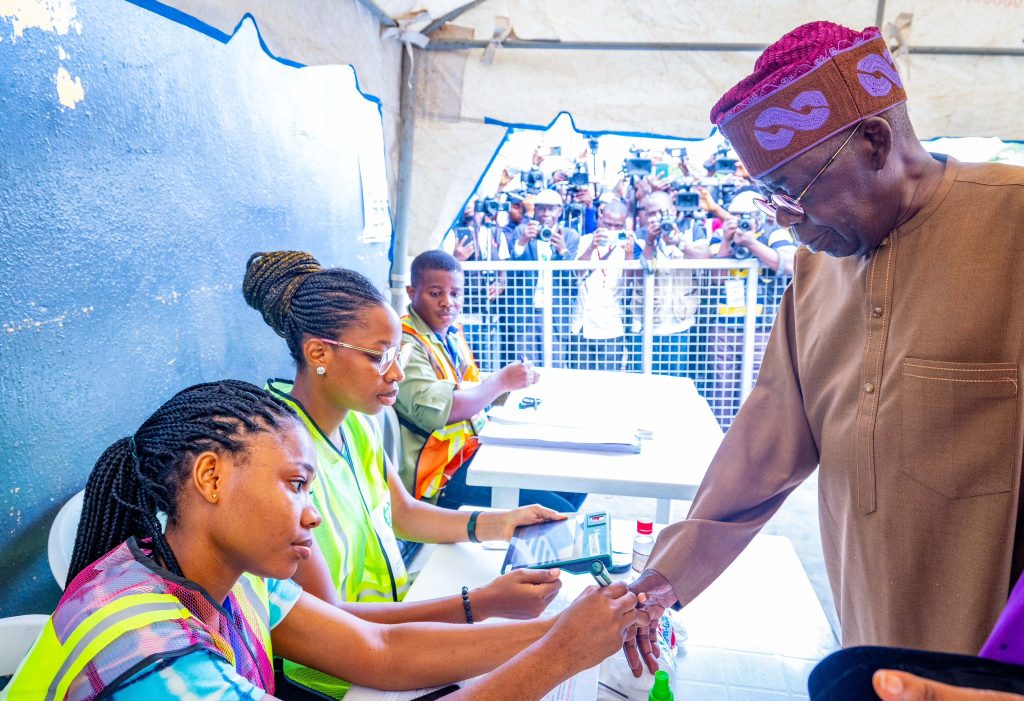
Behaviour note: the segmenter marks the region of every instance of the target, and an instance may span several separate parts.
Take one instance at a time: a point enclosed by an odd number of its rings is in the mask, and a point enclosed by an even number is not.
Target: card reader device
[[[517,527],[510,542],[502,568],[501,573],[520,568],[546,568],[557,567],[576,574],[588,574],[592,562],[599,561],[610,569],[612,565],[610,518],[606,511],[570,515],[565,521],[554,521]]]

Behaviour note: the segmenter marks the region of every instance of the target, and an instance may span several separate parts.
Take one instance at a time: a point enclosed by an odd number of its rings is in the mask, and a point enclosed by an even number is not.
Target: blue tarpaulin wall
[[[355,268],[385,287],[388,243],[366,243],[362,173],[367,169],[367,142],[375,149],[374,172],[384,173],[380,130],[366,129],[365,109],[378,107],[359,94],[352,70],[346,66],[306,68],[272,57],[261,46],[256,25],[245,19],[229,42],[198,30],[183,17],[161,16],[157,3],[81,0],[63,4],[47,19],[0,16],[0,445],[0,488],[4,497],[0,540],[0,616],[51,612],[60,593],[45,561],[48,529],[60,506],[84,485],[90,468],[105,447],[134,428],[174,391],[196,382],[231,377],[257,382],[292,372],[285,345],[244,302],[239,289],[247,257],[254,251],[283,248],[313,251],[323,263]]]

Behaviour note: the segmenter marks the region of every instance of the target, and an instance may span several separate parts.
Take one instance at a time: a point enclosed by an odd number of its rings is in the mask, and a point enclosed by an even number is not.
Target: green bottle
[[[658,670],[655,674],[654,684],[651,689],[648,696],[648,701],[673,701],[674,697],[673,693],[669,685],[669,674],[663,670]]]

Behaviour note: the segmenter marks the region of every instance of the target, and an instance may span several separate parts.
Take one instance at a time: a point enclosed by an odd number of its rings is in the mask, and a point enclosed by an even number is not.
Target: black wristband
[[[466,622],[468,624],[473,624],[473,615],[469,597],[469,588],[466,586],[462,586],[462,596]]]
[[[481,542],[476,533],[476,526],[478,518],[482,512],[480,511],[475,511],[470,514],[467,524],[467,534],[470,542],[477,543]]]

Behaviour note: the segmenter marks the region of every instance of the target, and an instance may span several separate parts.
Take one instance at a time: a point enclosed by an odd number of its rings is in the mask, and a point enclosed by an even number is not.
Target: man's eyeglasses
[[[773,193],[766,198],[755,198],[753,202],[761,211],[772,217],[776,217],[780,209],[789,216],[803,220],[805,212],[800,202],[805,196],[813,184],[824,172],[855,135],[862,122],[858,122],[840,147],[811,180],[795,199],[783,194]]]
[[[384,376],[396,361],[400,369],[404,369],[410,359],[413,349],[412,343],[405,343],[400,347],[389,347],[383,351],[361,347],[330,339],[320,338],[319,340],[325,343],[366,353],[379,359],[377,370],[380,376]]]

